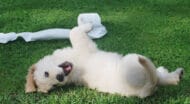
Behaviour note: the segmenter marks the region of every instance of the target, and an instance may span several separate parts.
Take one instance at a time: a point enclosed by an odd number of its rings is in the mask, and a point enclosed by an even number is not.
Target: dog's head
[[[71,62],[66,61],[62,63],[61,63],[55,59],[51,59],[53,58],[50,56],[48,56],[42,59],[37,63],[33,65],[29,68],[28,74],[26,78],[25,92],[27,93],[29,92],[33,92],[37,91],[41,92],[46,93],[56,85],[63,85],[67,82],[68,78],[69,75],[72,70],[73,66]]]

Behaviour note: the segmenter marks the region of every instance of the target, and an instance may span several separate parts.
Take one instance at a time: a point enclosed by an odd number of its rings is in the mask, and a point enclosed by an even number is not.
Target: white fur
[[[94,42],[87,36],[87,32],[91,30],[91,24],[87,24],[79,27],[75,27],[70,34],[70,40],[73,48],[67,47],[69,48],[60,49],[56,50],[52,55],[46,56],[38,62],[35,65],[34,79],[38,87],[38,91],[45,92],[51,89],[53,84],[61,84],[63,85],[67,83],[73,83],[86,86],[92,89],[96,89],[101,92],[116,93],[125,96],[137,96],[142,98],[151,95],[155,90],[158,85],[176,85],[179,81],[179,77],[182,73],[182,69],[169,73],[165,68],[161,67],[157,70],[153,63],[147,58],[141,55],[135,54],[130,54],[123,56],[117,53],[111,52],[107,52],[99,50]],[[58,65],[66,61],[73,63],[73,69],[69,75],[64,78],[66,79],[62,82],[58,82],[55,77],[55,76],[63,71],[58,66]],[[46,79],[43,75],[44,71],[48,71],[52,76]]]

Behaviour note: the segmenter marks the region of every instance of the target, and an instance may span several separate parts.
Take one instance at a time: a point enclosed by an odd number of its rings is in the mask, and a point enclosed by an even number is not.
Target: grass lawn
[[[25,94],[24,91],[25,77],[27,73],[28,67],[44,56],[52,53],[55,49],[70,46],[69,39],[61,40],[39,41],[27,43],[21,39],[5,44],[0,44],[0,104],[28,104],[32,103],[37,104],[37,103],[50,104],[86,104],[106,104],[110,103],[117,104],[133,104],[137,103],[142,104],[190,104],[190,11],[190,0],[87,0],[19,0],[0,0],[0,32],[9,32],[13,31],[17,32],[30,31],[36,31],[44,29],[57,27],[62,28],[71,28],[77,25],[77,17],[79,13],[88,12],[96,12],[100,14],[103,23],[106,27],[108,31],[107,35],[100,39],[95,40],[97,43],[99,48],[108,51],[116,51],[122,54],[131,53],[138,53],[146,56],[153,60],[156,66],[166,66],[170,71],[174,70],[178,67],[184,67],[185,71],[184,78],[178,86],[174,86],[160,87],[153,96],[143,99],[132,97],[128,98],[117,95],[101,93],[94,90],[91,90],[85,87],[78,87],[71,85],[56,89],[47,94],[35,93],[29,94]]]

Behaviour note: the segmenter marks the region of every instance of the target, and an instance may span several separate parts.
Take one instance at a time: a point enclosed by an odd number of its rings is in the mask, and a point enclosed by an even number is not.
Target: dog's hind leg
[[[168,70],[167,69],[163,67],[160,67],[158,68],[157,69],[158,83],[156,84],[161,85],[177,85],[182,77],[183,75],[183,68],[179,68],[172,72],[168,72]]]
[[[90,52],[95,52],[97,51],[97,47],[95,43],[94,43],[92,39],[89,39],[91,38],[87,35],[87,31],[88,32],[92,29],[92,25],[89,23],[87,24],[86,24],[76,27],[73,28],[70,33],[70,39],[73,49],[78,51],[82,51],[83,53]]]

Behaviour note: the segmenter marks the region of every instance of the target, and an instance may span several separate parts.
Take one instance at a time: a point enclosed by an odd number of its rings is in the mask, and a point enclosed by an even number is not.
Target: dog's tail
[[[146,57],[140,56],[138,58],[139,62],[144,68],[148,73],[151,83],[151,84],[156,85],[157,83],[157,78],[156,75],[157,77],[156,72],[155,68],[156,69],[155,67],[150,60],[145,58]]]

